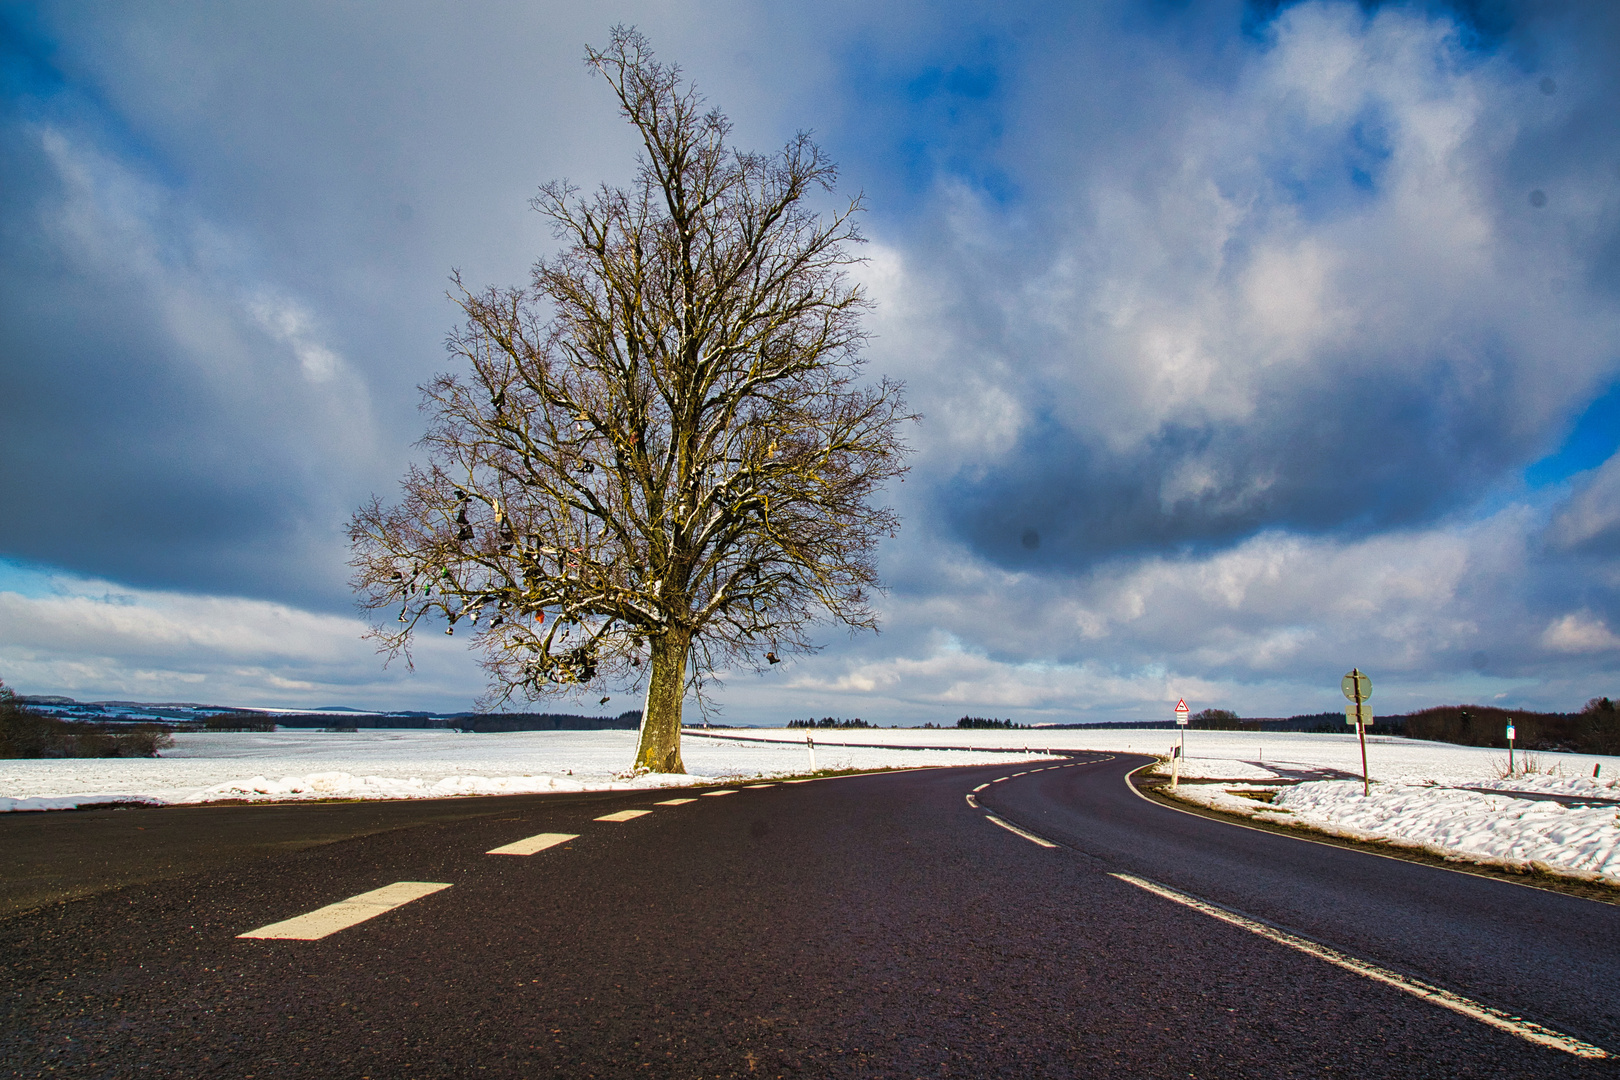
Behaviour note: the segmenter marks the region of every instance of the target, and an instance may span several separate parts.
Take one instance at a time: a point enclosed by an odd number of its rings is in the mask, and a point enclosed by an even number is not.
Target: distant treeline
[[[172,737],[158,725],[127,724],[112,726],[95,723],[65,721],[29,710],[17,702],[6,688],[0,685],[0,758],[73,758],[154,757],[160,749],[172,744]]]
[[[1439,707],[1416,712],[1399,719],[1404,721],[1402,733],[1408,737],[1484,747],[1506,748],[1506,725],[1511,722],[1516,727],[1515,745],[1520,749],[1620,755],[1620,716],[1613,701],[1604,697],[1591,700],[1578,714],[1542,713],[1474,705]]]
[[[484,733],[522,731],[579,730],[635,730],[640,727],[641,710],[631,710],[614,717],[593,717],[565,714],[500,713],[482,714],[464,714],[450,718],[449,725],[461,731]]]
[[[1528,750],[1620,755],[1620,713],[1611,698],[1593,698],[1578,713],[1543,713],[1475,705],[1442,706],[1399,715],[1377,716],[1368,733],[1483,747],[1507,749],[1506,728],[1511,721],[1515,726],[1515,747]],[[1306,714],[1283,719],[1242,718],[1228,710],[1207,709],[1189,718],[1190,729],[1268,732],[1354,733],[1341,712]],[[1156,721],[1131,724],[1093,723],[1052,726],[1064,729],[1175,728],[1174,721]]]
[[[246,711],[239,711],[203,717],[201,729],[212,732],[274,732],[278,719],[268,714]]]
[[[423,714],[280,714],[268,716],[261,714],[233,714],[218,718],[222,726],[209,725],[210,730],[270,730],[244,721],[247,716],[254,715],[276,726],[341,732],[380,729],[434,729],[481,733],[562,730],[633,730],[639,727],[641,710],[632,710],[615,717],[595,717],[571,714],[529,713],[470,713],[436,717]]]
[[[1325,733],[1341,733],[1354,730],[1353,726],[1348,724],[1344,713],[1332,712],[1299,715],[1287,718],[1242,718],[1230,710],[1206,709],[1190,717],[1188,727],[1193,730],[1263,731]],[[1379,717],[1367,730],[1372,734],[1399,734],[1399,718]]]
[[[957,721],[955,727],[959,729],[985,730],[996,729],[1023,729],[1028,725],[1019,725],[1009,719],[1003,720],[999,719],[964,716]]]
[[[1288,718],[1240,718],[1233,714],[1211,718],[1196,714],[1189,718],[1188,727],[1194,730],[1274,731],[1323,733],[1350,730],[1342,713],[1320,713],[1300,715]],[[1115,722],[1092,722],[1071,724],[1041,725],[1043,730],[1116,730],[1121,728],[1142,729],[1172,729],[1178,726],[1173,720],[1123,723]],[[1375,733],[1386,733],[1374,727]],[[1214,712],[1227,712],[1224,710],[1207,710]]]
[[[790,728],[811,729],[863,729],[874,728],[878,725],[871,724],[859,718],[849,719],[842,719],[830,717],[825,717],[818,720],[813,718],[802,720],[790,720],[786,726]]]
[[[354,714],[313,713],[309,714],[255,714],[275,727],[348,731],[379,729],[446,729],[456,726],[453,719],[417,714]],[[234,730],[267,730],[259,727],[241,727]],[[230,714],[233,718],[249,714]]]

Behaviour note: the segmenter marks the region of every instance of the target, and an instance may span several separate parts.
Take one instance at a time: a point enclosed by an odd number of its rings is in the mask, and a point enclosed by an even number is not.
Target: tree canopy
[[[467,289],[457,274],[455,298],[466,318],[448,342],[461,367],[423,386],[428,463],[409,469],[397,505],[374,499],[351,520],[354,581],[364,607],[398,616],[373,626],[383,652],[408,655],[412,636],[428,626],[470,630],[490,681],[486,703],[564,693],[647,691],[636,768],[679,773],[683,697],[719,669],[762,669],[815,647],[808,633],[817,620],[875,629],[876,545],[899,527],[896,514],[876,498],[885,483],[905,472],[903,387],[885,379],[863,380],[861,316],[870,303],[846,273],[857,258],[859,196],[819,214],[807,200],[835,192],[836,168],[805,133],[771,156],[729,147],[730,123],[670,66],[659,63],[638,31],[619,27],[605,50],[587,49],[587,66],[604,77],[642,142],[633,183],[602,187],[586,196],[562,180],[545,184],[530,205],[550,220],[562,250],[536,263],[528,287]]]

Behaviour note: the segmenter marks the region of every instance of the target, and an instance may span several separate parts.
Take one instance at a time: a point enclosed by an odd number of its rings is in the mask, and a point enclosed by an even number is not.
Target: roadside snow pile
[[[1563,797],[1620,800],[1620,779],[1595,779],[1587,775],[1567,776],[1561,770],[1550,774],[1519,775],[1511,778],[1482,781],[1469,786],[1499,791],[1557,795]]]
[[[1279,791],[1271,805],[1273,812],[1256,815],[1280,820],[1288,818],[1342,835],[1417,845],[1440,854],[1462,854],[1474,860],[1514,867],[1543,869],[1620,884],[1620,826],[1614,806],[1587,807],[1446,788],[1380,785],[1365,797],[1358,782],[1329,781],[1304,783]]]
[[[1553,799],[1528,797],[1523,788],[1500,788],[1500,794],[1439,785],[1374,784],[1369,795],[1363,795],[1360,780],[1307,781],[1292,786],[1183,783],[1176,794],[1184,800],[1262,821],[1311,827],[1333,835],[1413,847],[1446,857],[1522,870],[1539,870],[1620,885],[1620,817],[1612,785],[1554,777],[1530,778],[1543,789],[1567,800],[1588,794],[1604,802],[1567,804]],[[1270,803],[1249,796],[1270,793]],[[1495,783],[1525,784],[1523,778]]]
[[[746,743],[691,737],[682,740],[686,775],[627,775],[638,742],[635,731],[468,733],[440,730],[385,730],[339,733],[298,730],[267,733],[176,733],[174,747],[155,759],[60,759],[0,760],[0,812],[75,808],[113,803],[190,804],[229,801],[303,801],[327,799],[412,799],[483,795],[675,787],[707,782],[799,774],[808,770],[808,753],[802,738],[784,743]],[[1044,755],[942,750],[889,750],[823,746],[818,741],[817,766],[823,770],[894,768],[984,764],[1039,759]]]
[[[270,780],[263,776],[217,785],[178,800],[183,803],[201,803],[225,800],[352,799],[388,799],[439,798],[472,795],[516,794],[587,790],[587,783],[567,777],[539,776],[449,776],[431,783],[416,777],[357,776],[346,772],[327,772]],[[604,786],[608,790],[671,786],[699,782],[699,778],[688,776],[663,776],[654,774],[636,781],[610,782]],[[590,789],[603,791],[604,785],[591,785]]]

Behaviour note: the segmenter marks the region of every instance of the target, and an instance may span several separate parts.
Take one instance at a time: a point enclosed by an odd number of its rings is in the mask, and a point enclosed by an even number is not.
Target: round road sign
[[[1341,684],[1344,695],[1348,700],[1365,702],[1371,699],[1371,684],[1368,676],[1357,669],[1353,670],[1344,676]]]

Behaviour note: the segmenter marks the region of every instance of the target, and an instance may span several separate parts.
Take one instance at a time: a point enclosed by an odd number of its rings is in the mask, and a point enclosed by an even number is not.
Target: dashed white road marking
[[[736,789],[722,789],[720,790],[710,791],[702,793],[704,797],[710,797],[727,795],[736,793]]]
[[[528,856],[577,838],[578,834],[542,833],[488,850],[486,854],[494,854]]]
[[[984,783],[972,789],[975,792],[981,791],[987,788],[989,785],[988,783]]]
[[[649,810],[639,809],[629,809],[597,817],[593,820],[601,822],[625,822],[653,812]]]
[[[1111,873],[1113,877],[1224,922],[1236,926],[1334,965],[1509,1033],[1532,1043],[1556,1049],[1586,1059],[1606,1059],[1612,1055],[1601,1048],[1438,987],[1410,978],[1324,945],[1268,925],[1148,880],[1123,873]]]
[[[765,788],[777,785],[773,782],[769,782],[767,783],[762,783],[746,785],[748,789]]]
[[[966,800],[969,806],[976,809],[980,809],[980,805],[972,793],[966,794]]]
[[[682,805],[697,801],[695,797],[683,797],[681,798],[676,798],[660,801],[655,805],[666,806],[673,806]]]
[[[317,940],[375,917],[404,904],[450,887],[449,883],[401,881],[370,891],[293,918],[275,923],[238,935],[238,938],[269,939]]]
[[[1057,848],[1057,844],[1022,829],[992,814],[986,813],[987,820],[1042,847],[1049,848]]]

